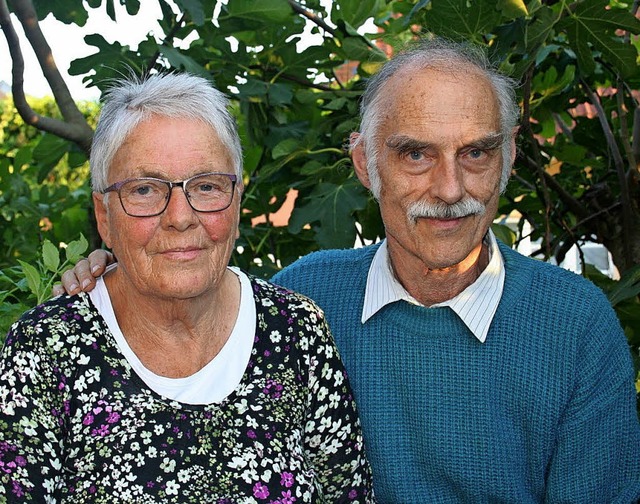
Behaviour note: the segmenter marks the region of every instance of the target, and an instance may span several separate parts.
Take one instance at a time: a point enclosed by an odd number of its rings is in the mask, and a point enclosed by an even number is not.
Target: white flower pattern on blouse
[[[0,364],[0,502],[91,503],[239,503],[296,504],[306,502],[373,502],[370,469],[364,454],[362,437],[351,390],[322,311],[311,300],[261,280],[251,277],[257,313],[256,333],[251,358],[240,384],[222,403],[189,406],[160,396],[147,387],[131,369],[99,313],[85,294],[55,298],[26,313],[12,328],[5,343]]]

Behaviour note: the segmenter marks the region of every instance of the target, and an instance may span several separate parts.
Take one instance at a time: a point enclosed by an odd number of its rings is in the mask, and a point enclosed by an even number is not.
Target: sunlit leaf
[[[67,260],[74,264],[85,254],[88,248],[88,243],[85,237],[82,235],[78,239],[70,242],[66,247],[65,252]]]
[[[47,239],[43,242],[42,252],[43,264],[47,270],[51,272],[56,273],[60,264],[59,249],[54,245]]]
[[[286,0],[262,0],[258,1],[252,0],[229,0],[227,7],[228,12],[230,16],[243,18],[260,19],[266,22],[285,22],[292,14],[291,8]]]
[[[527,16],[529,13],[524,1],[522,0],[498,0],[497,5],[497,9],[500,10],[505,17],[510,19],[515,18],[521,16]]]
[[[32,294],[38,297],[40,292],[40,275],[37,269],[33,265],[21,260],[17,260],[20,265],[27,282],[28,287]]]

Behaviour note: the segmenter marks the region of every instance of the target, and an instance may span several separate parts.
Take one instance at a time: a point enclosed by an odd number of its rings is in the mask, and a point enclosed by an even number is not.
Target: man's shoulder
[[[602,289],[591,281],[574,272],[550,263],[523,255],[501,243],[500,247],[505,263],[506,282],[505,289],[515,295],[514,302],[518,296],[524,296],[541,306],[553,305],[557,308],[586,318],[590,313],[602,311],[612,311],[610,303]]]
[[[287,266],[275,275],[272,279],[276,284],[278,279],[287,278],[298,273],[301,269],[307,271],[320,268],[324,269],[327,268],[334,269],[349,268],[355,265],[362,266],[364,260],[370,262],[380,244],[376,244],[364,247],[349,249],[334,249],[317,251],[306,255]]]
[[[327,286],[338,283],[344,285],[347,281],[351,287],[357,281],[366,281],[366,276],[371,262],[379,244],[351,249],[335,249],[313,252],[297,260],[279,272],[271,279],[274,283],[303,293],[315,299],[318,289],[325,293]]]

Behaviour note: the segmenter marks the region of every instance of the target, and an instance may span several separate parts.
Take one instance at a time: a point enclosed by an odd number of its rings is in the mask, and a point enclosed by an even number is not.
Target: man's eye
[[[480,149],[473,149],[468,152],[468,156],[473,159],[479,159],[484,155],[484,151]]]
[[[409,159],[413,160],[414,161],[418,161],[422,159],[424,157],[423,156],[422,152],[418,151],[410,151],[408,154]]]

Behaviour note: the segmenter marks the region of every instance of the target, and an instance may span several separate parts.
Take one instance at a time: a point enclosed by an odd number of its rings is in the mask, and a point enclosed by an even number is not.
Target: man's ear
[[[519,126],[517,126],[512,129],[510,142],[511,152],[511,165],[512,167],[515,162],[517,151],[516,140],[519,129]]]
[[[364,147],[364,142],[359,133],[353,132],[350,137],[351,156],[355,172],[360,182],[368,189],[372,188],[367,169],[367,160]]]
[[[94,212],[99,233],[103,241],[108,248],[111,248],[111,243],[110,228],[108,216],[108,210],[105,204],[105,195],[97,192],[93,192],[92,195],[94,206]]]

